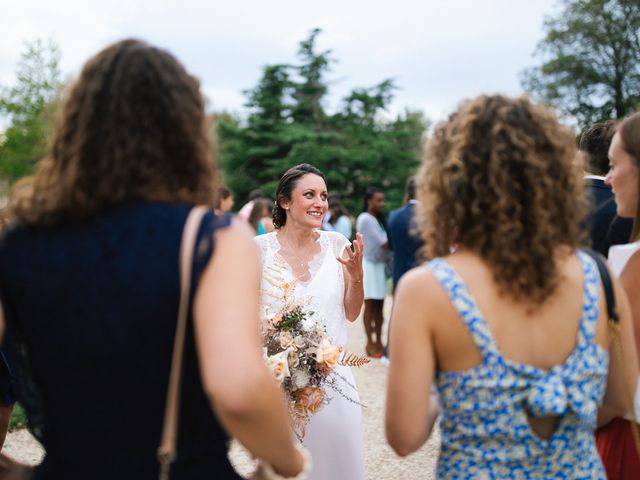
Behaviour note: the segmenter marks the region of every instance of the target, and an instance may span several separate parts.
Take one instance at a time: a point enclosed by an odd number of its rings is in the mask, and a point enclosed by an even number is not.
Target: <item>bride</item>
[[[338,345],[347,345],[346,319],[354,321],[360,312],[363,301],[362,268],[362,237],[358,233],[351,250],[347,239],[339,233],[320,230],[323,217],[328,208],[326,179],[319,170],[307,163],[290,168],[280,179],[276,193],[276,203],[273,214],[274,232],[255,238],[262,256],[261,309],[273,314],[281,310],[283,298],[282,286],[286,285],[290,296],[307,300],[318,321],[324,322],[327,334]],[[328,389],[332,396],[328,404],[311,417],[302,441],[313,455],[312,480],[364,480],[364,468],[362,417],[358,394],[350,367],[338,365],[336,379],[339,392]]]

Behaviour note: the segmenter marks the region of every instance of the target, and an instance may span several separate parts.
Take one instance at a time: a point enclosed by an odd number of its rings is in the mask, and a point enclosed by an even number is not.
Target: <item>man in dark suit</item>
[[[415,195],[416,185],[413,177],[407,181],[406,192],[407,201],[405,205],[391,212],[387,223],[389,245],[393,252],[393,285],[394,291],[401,276],[416,265],[417,261],[416,256],[417,252],[422,245],[422,241],[418,235],[414,232],[414,217],[416,204]]]
[[[621,218],[616,215],[616,204],[610,187],[604,183],[604,179],[609,169],[608,150],[615,131],[615,125],[613,121],[594,124],[581,135],[579,146],[580,151],[585,155],[585,190],[591,202],[591,206],[586,221],[586,226],[589,230],[591,241],[591,246],[606,257],[610,246],[629,242],[633,223],[631,219]]]
[[[417,254],[422,245],[422,241],[417,233],[414,232],[415,228],[414,216],[417,202],[415,199],[416,190],[415,179],[412,177],[408,179],[406,187],[406,201],[405,205],[391,212],[389,218],[387,225],[387,231],[389,246],[393,253],[393,287],[394,291],[401,277],[409,270],[417,265]],[[384,355],[381,360],[384,365],[388,364],[388,334]],[[390,333],[390,325],[387,332]]]

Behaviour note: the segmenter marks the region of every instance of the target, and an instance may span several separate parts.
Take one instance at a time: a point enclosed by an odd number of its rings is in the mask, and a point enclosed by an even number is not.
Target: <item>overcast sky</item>
[[[264,65],[294,62],[298,43],[316,26],[324,31],[317,40],[319,49],[332,49],[337,60],[328,76],[330,92],[326,107],[333,111],[352,88],[372,86],[389,77],[395,78],[398,87],[390,114],[409,108],[422,110],[433,120],[440,119],[462,99],[482,93],[503,93],[514,95],[521,93],[519,72],[537,62],[532,53],[543,34],[542,26],[544,17],[557,11],[556,0],[325,0],[313,2],[302,0],[172,0],[0,0],[0,85],[9,86],[14,82],[14,71],[25,41],[51,37],[60,47],[62,54],[61,66],[64,76],[75,76],[87,58],[109,43],[127,37],[141,38],[171,51],[200,79],[211,110],[243,113],[243,91],[256,85]]]

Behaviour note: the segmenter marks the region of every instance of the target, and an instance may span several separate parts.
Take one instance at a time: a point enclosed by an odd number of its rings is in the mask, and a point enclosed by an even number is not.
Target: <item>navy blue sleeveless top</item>
[[[12,227],[0,237],[0,295],[9,334],[19,333],[28,351],[33,376],[42,396],[44,420],[43,441],[47,456],[35,475],[37,479],[94,480],[156,480],[158,473],[156,452],[160,439],[179,300],[179,243],[190,206],[137,201],[123,203],[81,225],[41,228]],[[217,422],[201,383],[190,313],[185,350],[178,443],[178,457],[172,468],[172,479],[187,480],[207,478],[239,479],[227,460],[228,437]],[[213,232],[229,225],[229,218],[208,213],[202,221],[195,250],[192,297],[200,275],[213,254]]]

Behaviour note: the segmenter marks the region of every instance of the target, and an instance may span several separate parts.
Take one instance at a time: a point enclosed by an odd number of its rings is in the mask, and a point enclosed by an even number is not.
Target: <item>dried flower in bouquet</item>
[[[347,352],[340,346],[333,344],[321,322],[315,318],[315,313],[307,307],[307,302],[302,300],[291,301],[294,284],[285,283],[281,289],[284,293],[281,310],[271,316],[265,314],[262,323],[263,350],[265,361],[275,378],[281,385],[287,397],[291,419],[298,438],[302,439],[311,415],[321,410],[330,400],[326,388],[330,388],[351,401],[356,401],[349,397],[336,386],[335,370],[338,365],[349,366],[361,366],[369,362],[369,358]]]

